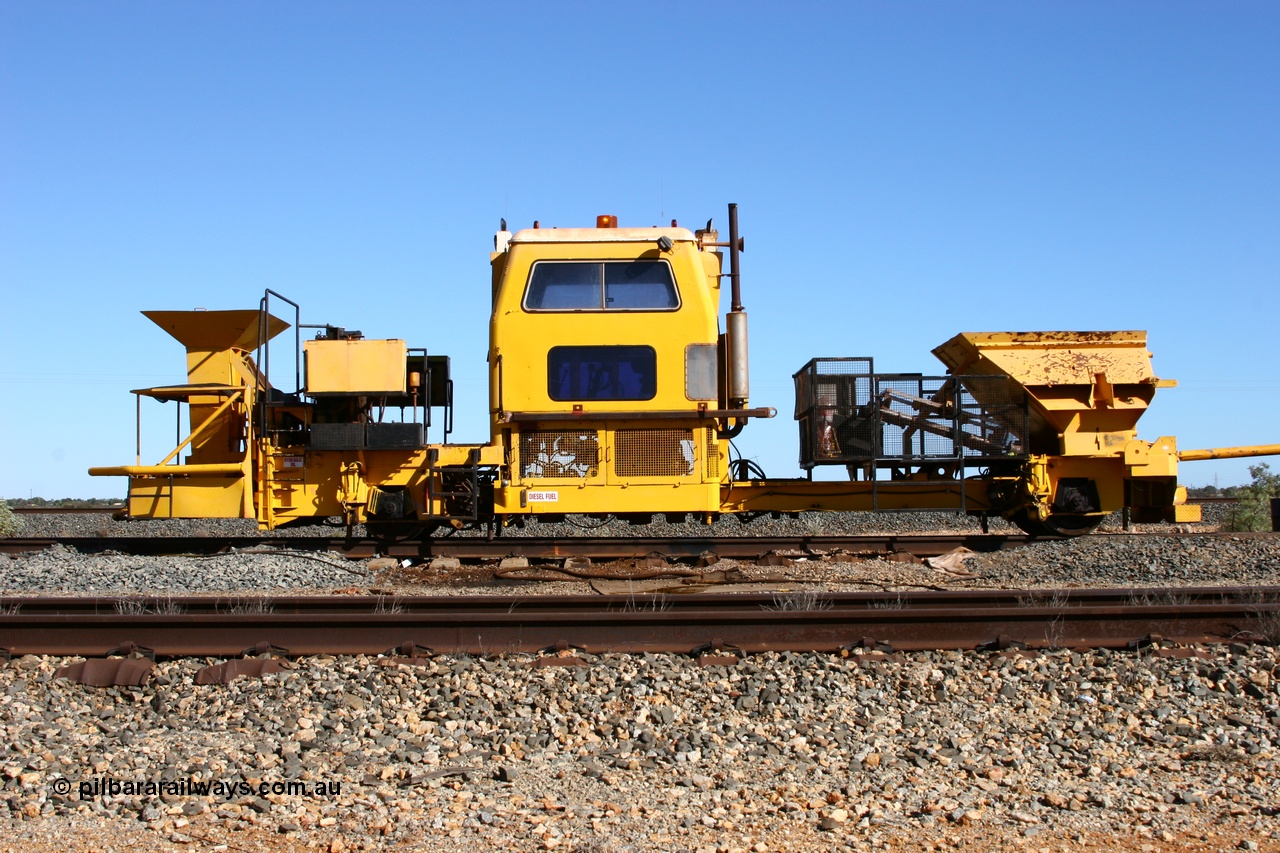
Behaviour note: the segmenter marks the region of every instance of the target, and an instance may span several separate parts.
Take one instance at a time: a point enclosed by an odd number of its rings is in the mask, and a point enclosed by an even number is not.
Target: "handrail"
[[[638,411],[522,412],[502,412],[497,420],[504,423],[512,423],[546,421],[651,420],[693,420],[760,418],[767,419],[776,416],[776,409],[771,406],[747,409],[721,409]]]
[[[224,476],[243,477],[243,463],[236,463],[208,463],[177,465],[134,465],[99,467],[90,468],[87,473],[91,476],[133,476],[150,477],[179,476]]]
[[[295,331],[295,395],[301,394],[301,335],[300,306],[296,303],[279,293],[267,288],[260,302],[259,311],[259,342],[254,366],[257,373],[259,383],[270,387],[269,359],[270,355],[268,335],[270,314],[269,309],[270,296],[274,296],[294,307],[295,311],[294,327]],[[262,393],[262,387],[257,389],[259,396],[258,403],[260,428],[264,435],[267,428],[267,409],[269,393]],[[251,427],[250,436],[254,435]]]
[[[243,388],[230,396],[202,422],[193,430],[187,438],[183,441],[157,465],[164,466],[175,457],[215,420],[219,416],[237,400],[243,396]]]

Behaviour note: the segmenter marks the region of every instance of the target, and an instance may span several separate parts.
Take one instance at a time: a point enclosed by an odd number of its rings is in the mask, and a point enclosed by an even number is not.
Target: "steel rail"
[[[693,559],[709,551],[726,558],[751,559],[774,551],[800,556],[846,551],[852,553],[881,553],[904,552],[921,557],[937,556],[961,546],[976,552],[993,552],[1041,542],[1062,541],[1054,537],[1033,538],[1025,535],[964,533],[929,535],[891,534],[865,535],[613,537],[509,537],[451,536],[399,542],[362,538],[279,536],[226,537],[118,537],[0,538],[0,553],[19,553],[42,550],[59,544],[84,553],[110,551],[145,556],[174,556],[262,548],[337,553],[356,558],[380,555],[411,558],[450,557],[473,560],[495,560],[510,556],[523,556],[533,559],[558,559],[571,556],[585,556],[598,559],[626,559],[643,557],[655,553],[674,559]],[[1085,540],[1109,539],[1128,542],[1144,538],[1210,539],[1215,538],[1276,538],[1277,533],[1169,533],[1092,533]]]
[[[695,558],[708,551],[730,558],[754,557],[773,551],[793,552],[797,555],[843,550],[853,552],[883,552],[906,551],[919,556],[936,556],[961,546],[982,552],[1013,548],[1031,541],[1026,535],[969,534],[919,535],[890,534],[849,536],[611,537],[502,537],[456,536],[394,542],[369,538],[282,536],[220,537],[112,537],[0,538],[0,553],[18,553],[45,549],[59,544],[88,554],[110,550],[135,555],[169,556],[262,548],[341,553],[350,556],[438,557],[443,556],[477,560],[491,560],[511,556],[547,559],[580,556],[604,559],[638,558],[657,553],[673,558]]]
[[[507,610],[518,607],[528,610],[596,610],[603,601],[643,596],[646,601],[659,600],[665,610],[702,607],[706,601],[723,599],[725,594],[663,594],[651,592],[622,595],[524,595],[517,593],[494,596],[406,595],[377,591],[367,594],[301,595],[276,596],[269,593],[226,594],[72,596],[0,595],[0,615],[9,610],[26,614],[97,615],[130,609],[139,613],[157,613],[167,609],[188,614],[222,614],[257,603],[270,606],[270,612],[282,614],[384,612],[391,603],[400,612],[426,616],[452,609],[459,602],[497,601],[496,607]],[[963,607],[1020,608],[1050,603],[1057,608],[1143,606],[1157,603],[1181,605],[1226,604],[1254,604],[1280,598],[1280,586],[1202,586],[1182,587],[1031,589],[978,589],[822,592],[822,600],[833,605],[884,608],[891,602],[895,608]],[[753,592],[733,595],[735,601],[756,604],[776,603],[777,594]]]
[[[73,507],[28,506],[21,507],[10,507],[11,512],[18,515],[45,515],[62,514],[77,515],[100,514],[110,514],[123,510],[124,506]]]
[[[1031,647],[1126,647],[1154,635],[1179,643],[1274,640],[1280,620],[1280,587],[1182,589],[966,591],[899,593],[830,593],[813,597],[752,594],[706,595],[424,597],[344,596],[271,599],[257,606],[251,599],[196,597],[148,599],[94,598],[5,598],[0,605],[0,646],[10,654],[101,655],[142,647],[161,657],[234,656],[270,648],[285,654],[379,654],[398,649],[428,649],[437,653],[530,653],[557,647],[600,652],[692,653],[700,649],[758,651],[832,651],[857,646],[902,649],[964,649],[1021,643]]]
[[[65,507],[53,506],[27,506],[9,507],[14,514],[30,514],[34,515],[49,514],[113,514],[126,509],[122,504],[114,506]],[[1187,498],[1187,502],[1193,504],[1207,504],[1211,503],[1230,504],[1239,503],[1239,498],[1218,496],[1208,497],[1198,497],[1192,496]]]

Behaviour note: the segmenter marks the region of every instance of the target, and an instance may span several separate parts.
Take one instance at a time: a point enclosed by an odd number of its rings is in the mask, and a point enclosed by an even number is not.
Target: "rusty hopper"
[[[1123,452],[1126,445],[1136,437],[1136,423],[1152,401],[1156,388],[1176,385],[1174,381],[1155,378],[1145,331],[1114,331],[1110,332],[1009,332],[960,334],[932,351],[955,374],[1005,375],[1023,387],[1028,392],[1030,409],[1028,448],[1029,453],[1074,456],[1108,456]]]
[[[1139,520],[1199,521],[1199,507],[1186,505],[1186,490],[1177,485],[1177,451],[1174,437],[1161,437],[1150,443],[1137,438],[1136,424],[1151,402],[1157,389],[1177,384],[1154,376],[1145,331],[1113,331],[1109,332],[1027,332],[961,333],[933,351],[955,375],[1004,375],[1027,391],[1029,414],[1027,437],[1028,466],[1020,489],[1018,521],[1027,529],[1062,533],[1087,529],[1109,511],[1130,506]]]

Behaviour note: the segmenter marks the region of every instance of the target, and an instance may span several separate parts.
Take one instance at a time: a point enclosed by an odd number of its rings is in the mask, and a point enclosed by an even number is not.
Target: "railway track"
[[[45,506],[25,506],[23,507],[10,507],[12,513],[19,515],[103,515],[120,512],[124,506],[69,507]]]
[[[213,553],[260,548],[338,553],[353,557],[385,556],[400,557],[454,557],[473,560],[499,559],[512,555],[543,559],[583,556],[600,559],[640,558],[656,552],[670,558],[696,558],[709,551],[726,558],[752,558],[769,552],[828,553],[835,551],[861,553],[906,551],[920,557],[937,556],[962,545],[980,553],[1022,546],[1032,540],[1027,535],[971,534],[909,535],[895,534],[846,536],[622,537],[444,537],[395,542],[371,538],[280,536],[222,537],[77,537],[0,539],[0,552],[13,554],[41,550],[60,545],[85,553],[116,552],[147,556]]]
[[[0,538],[0,553],[14,554],[43,550],[59,545],[85,553],[115,552],[143,556],[167,556],[261,549],[326,552],[357,558],[384,556],[403,558],[453,557],[473,561],[496,560],[511,556],[548,560],[579,556],[595,559],[631,559],[657,554],[674,559],[695,559],[709,552],[723,558],[754,559],[766,554],[820,555],[841,552],[860,554],[908,553],[918,557],[938,556],[961,546],[980,553],[1021,547],[1032,543],[1058,541],[1054,538],[1009,534],[964,533],[928,535],[905,534],[693,537],[501,537],[492,539],[459,536],[397,542],[368,538],[282,536],[217,537],[110,537]],[[1140,538],[1238,538],[1275,537],[1275,533],[1159,533],[1093,533],[1088,539],[1133,541]]]
[[[964,591],[904,593],[819,593],[704,595],[412,597],[352,596],[257,598],[198,597],[124,598],[11,597],[0,600],[0,645],[8,654],[111,655],[140,649],[158,657],[234,656],[272,651],[283,655],[402,653],[528,653],[556,649],[587,652],[658,653],[883,650],[1137,646],[1160,638],[1177,643],[1280,641],[1280,586],[1243,589],[1215,588],[1096,590]]]

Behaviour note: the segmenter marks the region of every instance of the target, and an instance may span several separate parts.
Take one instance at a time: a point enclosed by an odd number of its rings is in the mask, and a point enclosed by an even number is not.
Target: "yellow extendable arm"
[[[1280,455],[1280,444],[1244,446],[1221,448],[1182,450],[1178,452],[1179,461],[1191,461]]]

